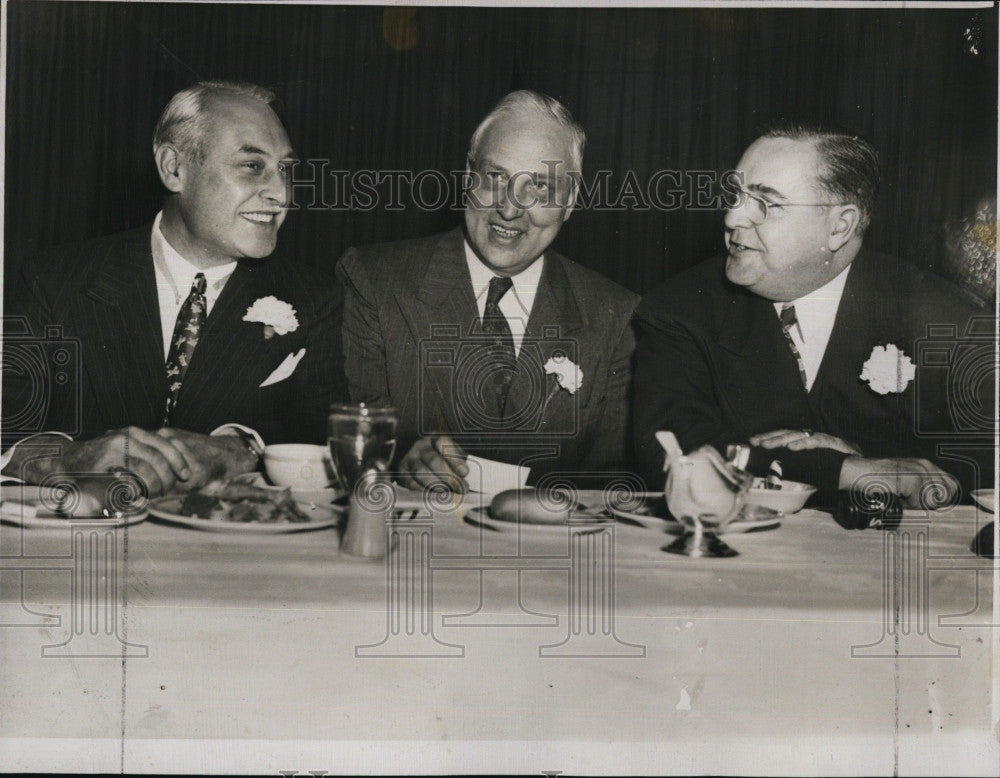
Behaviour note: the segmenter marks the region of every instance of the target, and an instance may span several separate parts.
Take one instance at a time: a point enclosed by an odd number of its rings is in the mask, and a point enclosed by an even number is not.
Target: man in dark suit
[[[293,154],[286,132],[271,106],[275,95],[255,86],[206,81],[176,94],[167,106],[154,132],[154,154],[158,172],[169,193],[153,225],[50,253],[24,267],[20,283],[8,285],[7,351],[41,354],[44,361],[54,345],[44,335],[56,331],[66,356],[39,376],[4,357],[4,446],[42,432],[5,453],[4,474],[36,482],[53,473],[84,473],[121,468],[142,477],[151,494],[200,486],[209,479],[254,469],[263,442],[324,441],[327,405],[346,396],[338,329],[340,298],[334,279],[276,258],[264,261],[274,250],[287,203],[286,168]],[[53,453],[39,457],[38,450],[48,447]]]
[[[712,259],[678,275],[645,297],[637,312],[640,330],[635,379],[637,445],[647,479],[660,478],[664,455],[652,436],[658,430],[673,430],[685,450],[709,443],[723,451],[728,443],[751,443],[750,470],[763,476],[774,459],[780,461],[785,478],[819,486],[818,500],[829,503],[837,490],[885,482],[909,505],[937,505],[956,498],[956,476],[966,489],[992,485],[993,382],[992,319],[943,280],[861,246],[878,188],[878,161],[875,149],[864,140],[835,130],[788,124],[773,129],[750,146],[737,166],[740,180],[724,221],[727,256]]]
[[[505,96],[472,136],[468,165],[472,184],[468,190],[463,229],[424,239],[350,249],[336,269],[345,291],[344,350],[352,400],[395,405],[400,421],[397,442],[402,483],[414,487],[442,483],[461,490],[468,472],[466,453],[530,467],[534,482],[544,473],[620,469],[627,458],[627,397],[634,340],[629,321],[638,297],[548,248],[573,209],[586,135],[561,103],[538,93],[523,91]]]

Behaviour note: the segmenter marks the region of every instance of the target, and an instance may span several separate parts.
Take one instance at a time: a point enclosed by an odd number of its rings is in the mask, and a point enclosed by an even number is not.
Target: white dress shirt
[[[810,390],[815,380],[833,329],[837,312],[850,268],[849,264],[843,271],[825,285],[794,301],[774,303],[775,312],[780,316],[782,308],[788,305],[794,305],[798,326],[791,329],[791,336],[798,350],[807,379],[806,388]]]
[[[226,283],[237,265],[236,261],[202,270],[181,256],[166,240],[160,228],[162,210],[155,218],[151,236],[151,244],[158,298],[164,348],[164,359],[166,361],[177,317],[184,302],[189,295],[196,275],[200,272],[206,276],[206,316],[210,314],[214,305]]]
[[[499,302],[498,307],[505,317],[511,330],[515,351],[518,356],[528,321],[537,294],[545,259],[543,255],[520,273],[511,277],[513,285]],[[484,317],[490,281],[497,275],[479,259],[470,245],[465,241],[465,254],[480,319]]]

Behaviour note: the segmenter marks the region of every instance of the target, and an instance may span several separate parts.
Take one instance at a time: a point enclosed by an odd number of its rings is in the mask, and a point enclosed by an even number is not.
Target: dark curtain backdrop
[[[258,82],[279,91],[290,137],[302,158],[325,158],[337,170],[452,170],[462,168],[470,132],[495,101],[511,89],[532,88],[557,96],[574,112],[589,133],[584,178],[608,169],[611,193],[625,184],[630,170],[641,187],[660,169],[683,171],[681,182],[692,182],[695,172],[731,169],[761,123],[780,115],[833,121],[869,136],[882,152],[884,186],[868,244],[927,266],[942,266],[942,226],[996,191],[997,9],[551,9],[120,3],[10,1],[8,9],[5,217],[5,265],[7,274],[39,248],[144,224],[156,212],[162,193],[152,163],[150,137],[156,118],[172,93],[198,79],[221,78]],[[713,210],[638,208],[634,197],[618,211],[591,209],[574,214],[557,240],[559,250],[639,292],[721,248],[721,212]],[[330,267],[349,245],[426,235],[459,224],[460,214],[446,207],[431,211],[416,207],[404,188],[401,210],[387,210],[385,185],[381,202],[371,209],[297,209],[281,232],[281,247],[310,265]]]

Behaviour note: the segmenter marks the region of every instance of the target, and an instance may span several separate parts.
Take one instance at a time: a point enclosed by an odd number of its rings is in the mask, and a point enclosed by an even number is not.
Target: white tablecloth
[[[690,559],[661,552],[672,536],[621,525],[578,536],[565,529],[497,534],[462,525],[455,516],[440,516],[404,533],[390,563],[358,561],[339,555],[336,530],[268,536],[208,533],[149,521],[116,531],[82,525],[56,530],[0,529],[0,689],[0,768],[226,772],[474,772],[998,774],[998,637],[993,564],[968,551],[972,535],[989,516],[962,506],[942,515],[908,513],[900,533],[843,531],[827,514],[804,510],[770,531],[726,537],[741,554],[733,559]]]

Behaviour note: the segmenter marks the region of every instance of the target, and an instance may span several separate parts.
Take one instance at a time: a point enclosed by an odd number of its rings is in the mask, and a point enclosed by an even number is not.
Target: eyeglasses
[[[740,194],[747,198],[742,203],[738,202],[731,210],[742,207],[746,209],[746,215],[753,225],[760,225],[767,219],[770,209],[781,209],[787,207],[832,207],[846,204],[841,202],[831,203],[826,202],[820,203],[805,203],[769,202],[760,196],[740,189]]]

